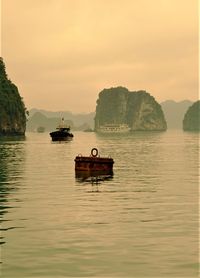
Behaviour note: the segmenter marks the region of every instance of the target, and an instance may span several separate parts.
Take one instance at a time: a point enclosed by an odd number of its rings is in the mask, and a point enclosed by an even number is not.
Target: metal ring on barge
[[[93,157],[97,157],[98,156],[98,152],[97,148],[93,148],[91,151],[92,158]],[[94,154],[94,152],[95,152],[95,153]]]

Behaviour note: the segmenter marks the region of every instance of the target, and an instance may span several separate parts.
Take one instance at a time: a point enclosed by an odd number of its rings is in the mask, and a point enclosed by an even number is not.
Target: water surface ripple
[[[0,211],[1,277],[48,277],[52,278],[69,277],[198,277],[198,161],[199,155],[198,134],[179,131],[168,131],[163,133],[155,132],[150,133],[138,132],[128,135],[98,135],[94,133],[74,132],[74,137],[72,141],[64,143],[52,143],[48,133],[27,133],[26,138],[22,140],[5,138],[0,141]],[[97,147],[101,155],[112,156],[115,162],[113,175],[97,179],[93,178],[77,177],[74,170],[74,159],[77,154],[89,155],[92,147]]]

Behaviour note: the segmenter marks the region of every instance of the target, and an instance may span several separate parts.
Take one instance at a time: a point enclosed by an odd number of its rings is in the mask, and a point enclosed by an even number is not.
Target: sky
[[[194,101],[198,99],[198,0],[47,0],[1,0],[1,55],[4,60],[9,78],[16,84],[27,108],[36,108],[57,111],[65,110],[78,113],[95,111],[99,92],[106,88],[124,86],[131,91],[146,90],[159,102],[171,99],[178,101],[188,99]]]

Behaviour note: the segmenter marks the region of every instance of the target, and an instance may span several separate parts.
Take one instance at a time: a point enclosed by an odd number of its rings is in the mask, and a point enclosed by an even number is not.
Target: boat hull
[[[72,137],[55,137],[57,138],[53,137],[52,138],[53,143],[55,141],[67,141],[72,139]]]
[[[64,132],[54,131],[56,132],[51,132],[50,135],[52,139],[52,141],[66,141],[73,138],[73,134]]]

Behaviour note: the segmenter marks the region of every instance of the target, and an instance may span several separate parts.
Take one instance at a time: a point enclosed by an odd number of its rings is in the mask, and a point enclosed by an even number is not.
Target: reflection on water
[[[0,136],[0,140],[1,144],[3,144],[7,142],[13,142],[13,143],[15,142],[24,141],[26,140],[26,136],[24,135],[18,135],[20,136],[15,135],[17,136]]]
[[[76,169],[75,174],[75,176],[78,182],[86,182],[97,183],[95,184],[100,183],[106,180],[110,180],[112,179],[114,174],[113,171],[77,171]]]
[[[87,190],[88,193],[95,193],[93,192],[99,193],[101,192],[100,187],[104,182],[111,181],[113,178],[114,173],[110,170],[104,171],[77,171],[76,169],[75,173],[75,177],[77,182],[76,185],[86,185],[90,184],[91,186],[92,187]]]
[[[25,141],[0,140],[0,203],[1,233],[2,251],[2,262],[3,277],[27,278],[32,277],[38,278],[45,277],[51,278],[70,277],[197,277],[198,271],[198,162],[199,154],[198,135],[179,131],[170,131],[161,133],[150,133],[136,132],[132,134],[103,136],[94,133],[74,132],[74,139],[66,144],[52,143],[48,133],[28,133]],[[113,157],[115,163],[113,169],[114,173],[107,173],[75,172],[75,166],[74,159],[78,153],[88,154],[93,146],[97,147],[102,155]]]
[[[25,137],[21,136],[17,137],[4,137],[0,139],[0,225],[1,223],[0,230],[1,233],[0,238],[0,243],[1,245],[6,243],[5,238],[5,232],[12,229],[17,228],[10,225],[10,219],[5,219],[4,215],[14,208],[14,205],[9,203],[9,195],[13,192],[19,191],[20,176],[23,175],[23,167],[25,159],[24,144]],[[18,202],[17,198],[15,201]],[[1,259],[3,258],[1,255]]]

